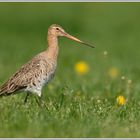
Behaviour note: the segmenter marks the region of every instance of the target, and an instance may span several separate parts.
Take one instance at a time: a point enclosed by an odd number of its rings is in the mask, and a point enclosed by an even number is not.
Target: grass
[[[23,102],[25,97],[25,93],[16,94],[15,96],[4,97],[0,99],[0,127],[1,125],[0,137],[72,137],[78,137],[82,138],[87,137],[98,137],[102,138],[107,137],[140,137],[139,127],[140,129],[140,95],[139,97],[140,89],[139,83],[140,69],[139,65],[140,53],[140,41],[139,43],[140,30],[139,26],[140,22],[139,16],[140,12],[140,3],[0,3],[0,83],[1,84],[23,64],[35,55],[46,48],[46,38],[47,28],[54,23],[60,24],[69,33],[83,40],[95,43],[96,48],[92,49],[67,39],[59,39],[59,47],[60,49],[58,61],[58,65],[55,78],[43,90],[43,98],[47,105],[47,108],[42,108],[38,106],[33,95],[29,99],[26,105]],[[89,67],[89,72],[83,75],[77,74],[74,68],[79,61],[84,61]],[[116,99],[120,94],[126,98],[126,104],[121,106],[117,104]],[[107,51],[107,56],[103,53]],[[123,81],[122,76],[126,76]],[[111,72],[112,67],[115,71]]]

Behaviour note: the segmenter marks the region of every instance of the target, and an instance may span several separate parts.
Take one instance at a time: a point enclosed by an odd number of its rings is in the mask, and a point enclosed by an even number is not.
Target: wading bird
[[[8,81],[3,84],[0,88],[0,96],[6,96],[14,94],[18,92],[19,91],[25,91],[27,94],[24,101],[26,104],[28,96],[32,93],[38,95],[37,97],[41,97],[41,93],[43,86],[47,84],[54,76],[55,71],[57,66],[57,58],[59,49],[58,46],[58,38],[59,36],[63,36],[81,43],[91,47],[95,47],[78,39],[66,33],[62,27],[56,24],[54,24],[50,26],[48,30],[48,35],[47,39],[48,43],[48,48],[44,51],[40,53],[34,57],[28,62],[21,67],[17,72],[10,77]]]

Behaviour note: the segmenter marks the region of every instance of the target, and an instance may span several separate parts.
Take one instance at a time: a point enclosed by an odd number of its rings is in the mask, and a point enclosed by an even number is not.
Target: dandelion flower
[[[119,70],[115,67],[111,67],[108,71],[108,75],[113,79],[117,78],[119,74]]]
[[[89,71],[89,67],[87,63],[83,61],[79,61],[81,62],[77,62],[75,65],[75,70],[78,74],[82,75],[87,73]]]
[[[120,105],[124,105],[126,102],[126,100],[124,96],[121,95],[117,97],[117,104]]]

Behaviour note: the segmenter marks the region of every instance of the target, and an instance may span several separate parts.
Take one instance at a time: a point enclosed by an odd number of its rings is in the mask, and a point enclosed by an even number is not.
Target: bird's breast
[[[49,82],[54,76],[56,68],[56,65],[58,65],[54,62],[50,62],[52,61],[48,62],[45,64],[43,66],[41,70],[41,75],[39,81],[40,81],[40,85],[43,86]]]

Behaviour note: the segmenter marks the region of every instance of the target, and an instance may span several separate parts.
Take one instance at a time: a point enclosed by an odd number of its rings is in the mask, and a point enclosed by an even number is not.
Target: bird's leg
[[[48,109],[46,104],[42,97],[43,96],[37,97],[36,95],[36,99],[35,97],[37,103],[40,107],[44,107],[44,105],[46,109]]]
[[[39,107],[40,105],[40,100],[38,96],[35,96],[36,103],[37,103]]]
[[[24,103],[27,103],[27,100],[30,94],[28,91],[24,100]]]

